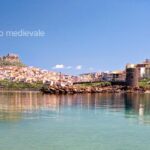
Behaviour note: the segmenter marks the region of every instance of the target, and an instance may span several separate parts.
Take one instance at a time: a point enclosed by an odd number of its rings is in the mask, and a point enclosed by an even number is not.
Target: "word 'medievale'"
[[[17,31],[16,30],[6,31],[0,31],[0,37],[44,37],[45,35],[45,31],[38,29],[40,30],[37,30],[31,31],[22,29]]]

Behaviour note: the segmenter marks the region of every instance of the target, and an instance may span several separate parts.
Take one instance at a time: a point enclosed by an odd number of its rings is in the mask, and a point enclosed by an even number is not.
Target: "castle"
[[[19,56],[15,54],[9,54],[11,53],[7,54],[6,56],[0,57],[0,61],[3,61],[13,63],[19,63],[20,61]]]

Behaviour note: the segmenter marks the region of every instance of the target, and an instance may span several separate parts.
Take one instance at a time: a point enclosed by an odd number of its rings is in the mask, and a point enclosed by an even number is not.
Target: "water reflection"
[[[150,124],[150,94],[116,94],[118,95],[110,94],[89,94],[67,95],[44,95],[38,92],[7,92],[1,91],[0,94],[0,120],[18,120],[26,118],[35,117],[52,117],[54,113],[55,114],[59,115],[63,108],[64,109],[69,109],[67,108],[73,109],[73,108],[82,110],[84,109],[89,110],[93,110],[96,112],[103,109],[112,112],[112,111],[119,112],[123,112],[126,118],[138,117],[140,123],[143,123]]]
[[[126,117],[129,117],[130,118],[134,116],[138,116],[139,122],[139,123],[150,124],[150,94],[129,94],[127,95],[126,93],[124,100],[125,111]]]

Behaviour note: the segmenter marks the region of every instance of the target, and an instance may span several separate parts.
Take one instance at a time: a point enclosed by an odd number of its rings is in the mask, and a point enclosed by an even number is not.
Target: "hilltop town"
[[[0,58],[0,80],[9,80],[15,82],[19,82],[30,83],[39,82],[52,84],[56,83],[60,81],[61,78],[62,82],[66,82],[66,84],[71,84],[73,81],[73,77],[71,76],[62,74],[58,72],[55,72],[42,69],[36,67],[28,66],[24,65],[21,61],[18,55],[14,54],[8,54],[8,55],[1,57]]]
[[[39,82],[44,85],[55,86],[53,85],[64,86],[71,86],[75,84],[82,84],[82,85],[86,83],[98,83],[99,86],[102,83],[110,83],[122,85],[126,84],[129,86],[135,87],[139,87],[139,82],[144,80],[149,82],[146,83],[149,84],[150,74],[150,60],[148,59],[147,59],[141,63],[137,64],[127,64],[124,70],[119,70],[107,72],[99,72],[82,74],[78,76],[74,76],[63,74],[59,72],[56,72],[42,69],[35,67],[27,66],[23,64],[19,56],[15,54],[8,54],[8,55],[0,57],[0,80],[2,83],[7,80],[8,81],[14,83],[27,83],[31,84],[35,83],[39,83]],[[1,87],[1,82],[0,85]]]

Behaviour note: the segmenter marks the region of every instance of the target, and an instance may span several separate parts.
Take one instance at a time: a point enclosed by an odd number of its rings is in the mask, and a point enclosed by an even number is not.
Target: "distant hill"
[[[0,66],[18,66],[22,67],[25,66],[21,61],[18,55],[16,54],[8,54],[5,56],[0,57]]]

